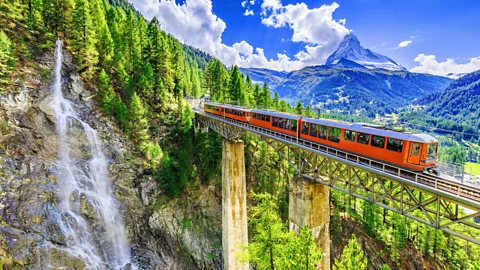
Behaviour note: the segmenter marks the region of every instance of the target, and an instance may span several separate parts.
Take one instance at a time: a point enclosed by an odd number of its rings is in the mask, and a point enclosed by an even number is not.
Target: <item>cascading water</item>
[[[80,119],[72,103],[63,97],[61,76],[62,62],[62,43],[59,39],[56,48],[56,58],[53,88],[53,98],[51,106],[55,112],[57,133],[59,138],[58,160],[56,166],[56,172],[58,179],[60,210],[56,219],[67,244],[66,250],[72,255],[81,258],[89,269],[121,269],[130,265],[130,253],[124,225],[119,210],[118,204],[112,195],[111,184],[108,171],[108,163],[102,151],[101,143],[97,135],[97,131]],[[82,215],[85,211],[90,212],[93,217],[86,218]]]

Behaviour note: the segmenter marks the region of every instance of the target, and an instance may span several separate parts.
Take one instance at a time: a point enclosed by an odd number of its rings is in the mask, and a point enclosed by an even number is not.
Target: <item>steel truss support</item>
[[[334,159],[329,158],[264,136],[259,136],[265,142],[284,158],[285,158],[300,176],[323,184],[335,189],[389,210],[471,242],[480,244],[480,224],[475,223],[474,219],[480,216],[480,209],[476,209],[422,189],[395,180]]]
[[[259,137],[283,157],[294,169],[298,175],[323,184],[335,189],[389,210],[476,244],[480,245],[480,225],[475,222],[476,217],[480,219],[480,203],[465,198],[469,196],[476,198],[480,196],[480,192],[472,188],[417,175],[412,178],[408,179],[409,175],[404,175],[404,171],[400,170],[391,172],[387,166],[380,164],[380,168],[366,166],[375,162],[343,153],[317,145],[300,141],[296,138],[250,125],[226,118],[206,114],[196,111],[196,121],[214,130],[227,139],[234,139],[248,133]]]

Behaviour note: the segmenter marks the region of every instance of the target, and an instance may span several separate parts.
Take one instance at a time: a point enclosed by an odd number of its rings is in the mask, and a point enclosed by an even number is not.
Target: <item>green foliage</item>
[[[223,102],[226,97],[226,90],[228,83],[228,73],[223,65],[218,59],[212,58],[208,63],[205,72],[205,87],[210,94],[210,96],[214,101]]]
[[[296,114],[301,115],[305,114],[304,113],[304,109],[303,104],[299,101],[298,100],[296,107],[295,105],[295,109],[294,109]]]
[[[379,269],[382,270],[391,270],[390,266],[386,264],[385,264]]]
[[[198,151],[195,151],[195,163],[198,164],[198,171],[201,182],[207,184],[213,179],[220,176],[221,172],[222,148],[222,137],[217,133],[211,130],[205,132],[197,132],[195,139],[195,149]],[[218,179],[218,183],[220,183],[222,179]]]
[[[96,65],[98,62],[98,52],[95,47],[97,41],[90,3],[90,1],[84,0],[75,0],[75,7],[72,13],[72,37],[71,48],[76,54],[79,65],[79,69],[86,79],[91,79],[96,69]]]
[[[426,113],[432,116],[444,119],[452,120],[453,123],[457,122],[458,125],[463,124],[469,128],[470,133],[477,133],[480,128],[480,70],[472,73],[465,75],[451,83],[447,89],[441,92],[426,97],[419,101],[420,104],[427,105]]]
[[[347,246],[345,247],[341,257],[341,261],[335,259],[335,262],[333,266],[333,270],[362,270],[366,269],[368,261],[357,240],[355,234],[352,234],[352,237],[349,242]]]
[[[15,63],[14,51],[14,47],[13,43],[1,29],[0,32],[0,84],[8,82],[8,78],[10,74],[14,69]]]
[[[243,261],[247,261],[257,269],[315,269],[321,258],[321,249],[320,251],[313,240],[312,234],[308,227],[302,228],[298,234],[288,230],[287,226],[282,221],[278,214],[278,207],[273,196],[267,193],[263,194],[257,194],[253,193],[252,196],[256,205],[250,209],[250,224],[254,229],[254,233],[252,239],[244,249],[243,253],[239,255]]]
[[[312,233],[308,226],[304,226],[297,235],[293,237],[288,243],[286,255],[286,262],[282,268],[287,269],[305,269],[312,270],[317,269],[316,266],[322,259],[322,252],[316,245],[312,236]]]
[[[130,136],[137,141],[140,150],[145,151],[147,147],[148,141],[151,138],[148,132],[149,126],[148,121],[146,117],[146,111],[140,99],[136,93],[134,93],[132,99],[129,110],[129,115],[128,115],[130,130]]]

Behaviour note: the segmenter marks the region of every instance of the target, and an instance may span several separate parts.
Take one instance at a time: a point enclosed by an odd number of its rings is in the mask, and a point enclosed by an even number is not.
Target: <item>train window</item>
[[[276,117],[272,117],[272,126],[274,127],[278,127],[278,118]]]
[[[382,148],[384,148],[385,144],[385,137],[377,136],[373,135],[372,138],[371,145],[375,147]]]
[[[309,135],[315,137],[317,137],[317,124],[311,124],[310,127],[310,131]]]
[[[270,116],[268,114],[266,117],[266,121],[269,122],[270,122]]]
[[[403,141],[401,140],[390,138],[388,138],[387,145],[386,149],[398,152],[402,152],[403,145]]]
[[[297,120],[291,120],[291,131],[296,131],[297,129]]]
[[[356,133],[355,131],[345,130],[345,132],[344,136],[345,140],[354,141],[355,141]]]
[[[432,162],[436,161],[437,155],[437,146],[439,146],[435,143],[428,145],[427,158],[427,162]]]
[[[302,127],[302,134],[308,135],[306,134],[308,134],[308,130],[309,124],[305,122],[303,122]]]
[[[340,129],[338,128],[330,128],[329,126],[328,131],[328,139],[329,141],[338,142],[340,141]]]
[[[291,126],[291,125],[290,121],[291,122],[288,118],[287,120],[286,118],[285,123],[284,129],[289,130]]]
[[[277,127],[282,128],[283,128],[284,124],[284,119],[283,118],[279,118],[279,126]]]
[[[253,118],[256,119],[256,113],[253,113]]]
[[[327,128],[324,126],[319,126],[319,130],[318,137],[322,139],[327,139]]]
[[[368,145],[369,144],[370,136],[369,134],[359,133],[357,138],[357,142],[359,143]]]

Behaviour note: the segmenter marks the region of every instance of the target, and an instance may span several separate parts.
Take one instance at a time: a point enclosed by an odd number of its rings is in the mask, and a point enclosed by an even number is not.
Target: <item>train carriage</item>
[[[301,124],[301,116],[291,114],[274,112],[265,110],[252,110],[252,116],[250,120],[250,124],[262,127],[282,133],[297,137],[299,133],[299,129],[298,128]]]
[[[438,141],[430,135],[406,133],[388,130],[379,125],[366,124],[362,123],[348,123],[323,119],[303,118],[300,138],[312,141],[338,149],[363,156],[367,158],[390,164],[399,167],[410,169],[416,171],[422,171],[427,170],[433,173],[436,162],[438,151]]]
[[[208,113],[216,114],[217,115],[221,115],[221,104],[214,103],[210,102],[205,102],[203,108],[204,106],[204,111]]]
[[[438,141],[430,135],[399,132],[385,129],[383,126],[363,123],[352,123],[330,120],[309,118],[291,114],[256,109],[252,110],[236,106],[206,102],[204,106],[205,112],[240,121],[288,135],[310,141],[349,153],[364,157],[371,160],[414,171],[421,171],[436,172],[438,149]]]
[[[237,106],[227,105],[223,104],[220,109],[221,113],[222,116],[240,121],[245,122],[249,122],[251,117],[251,110]]]

